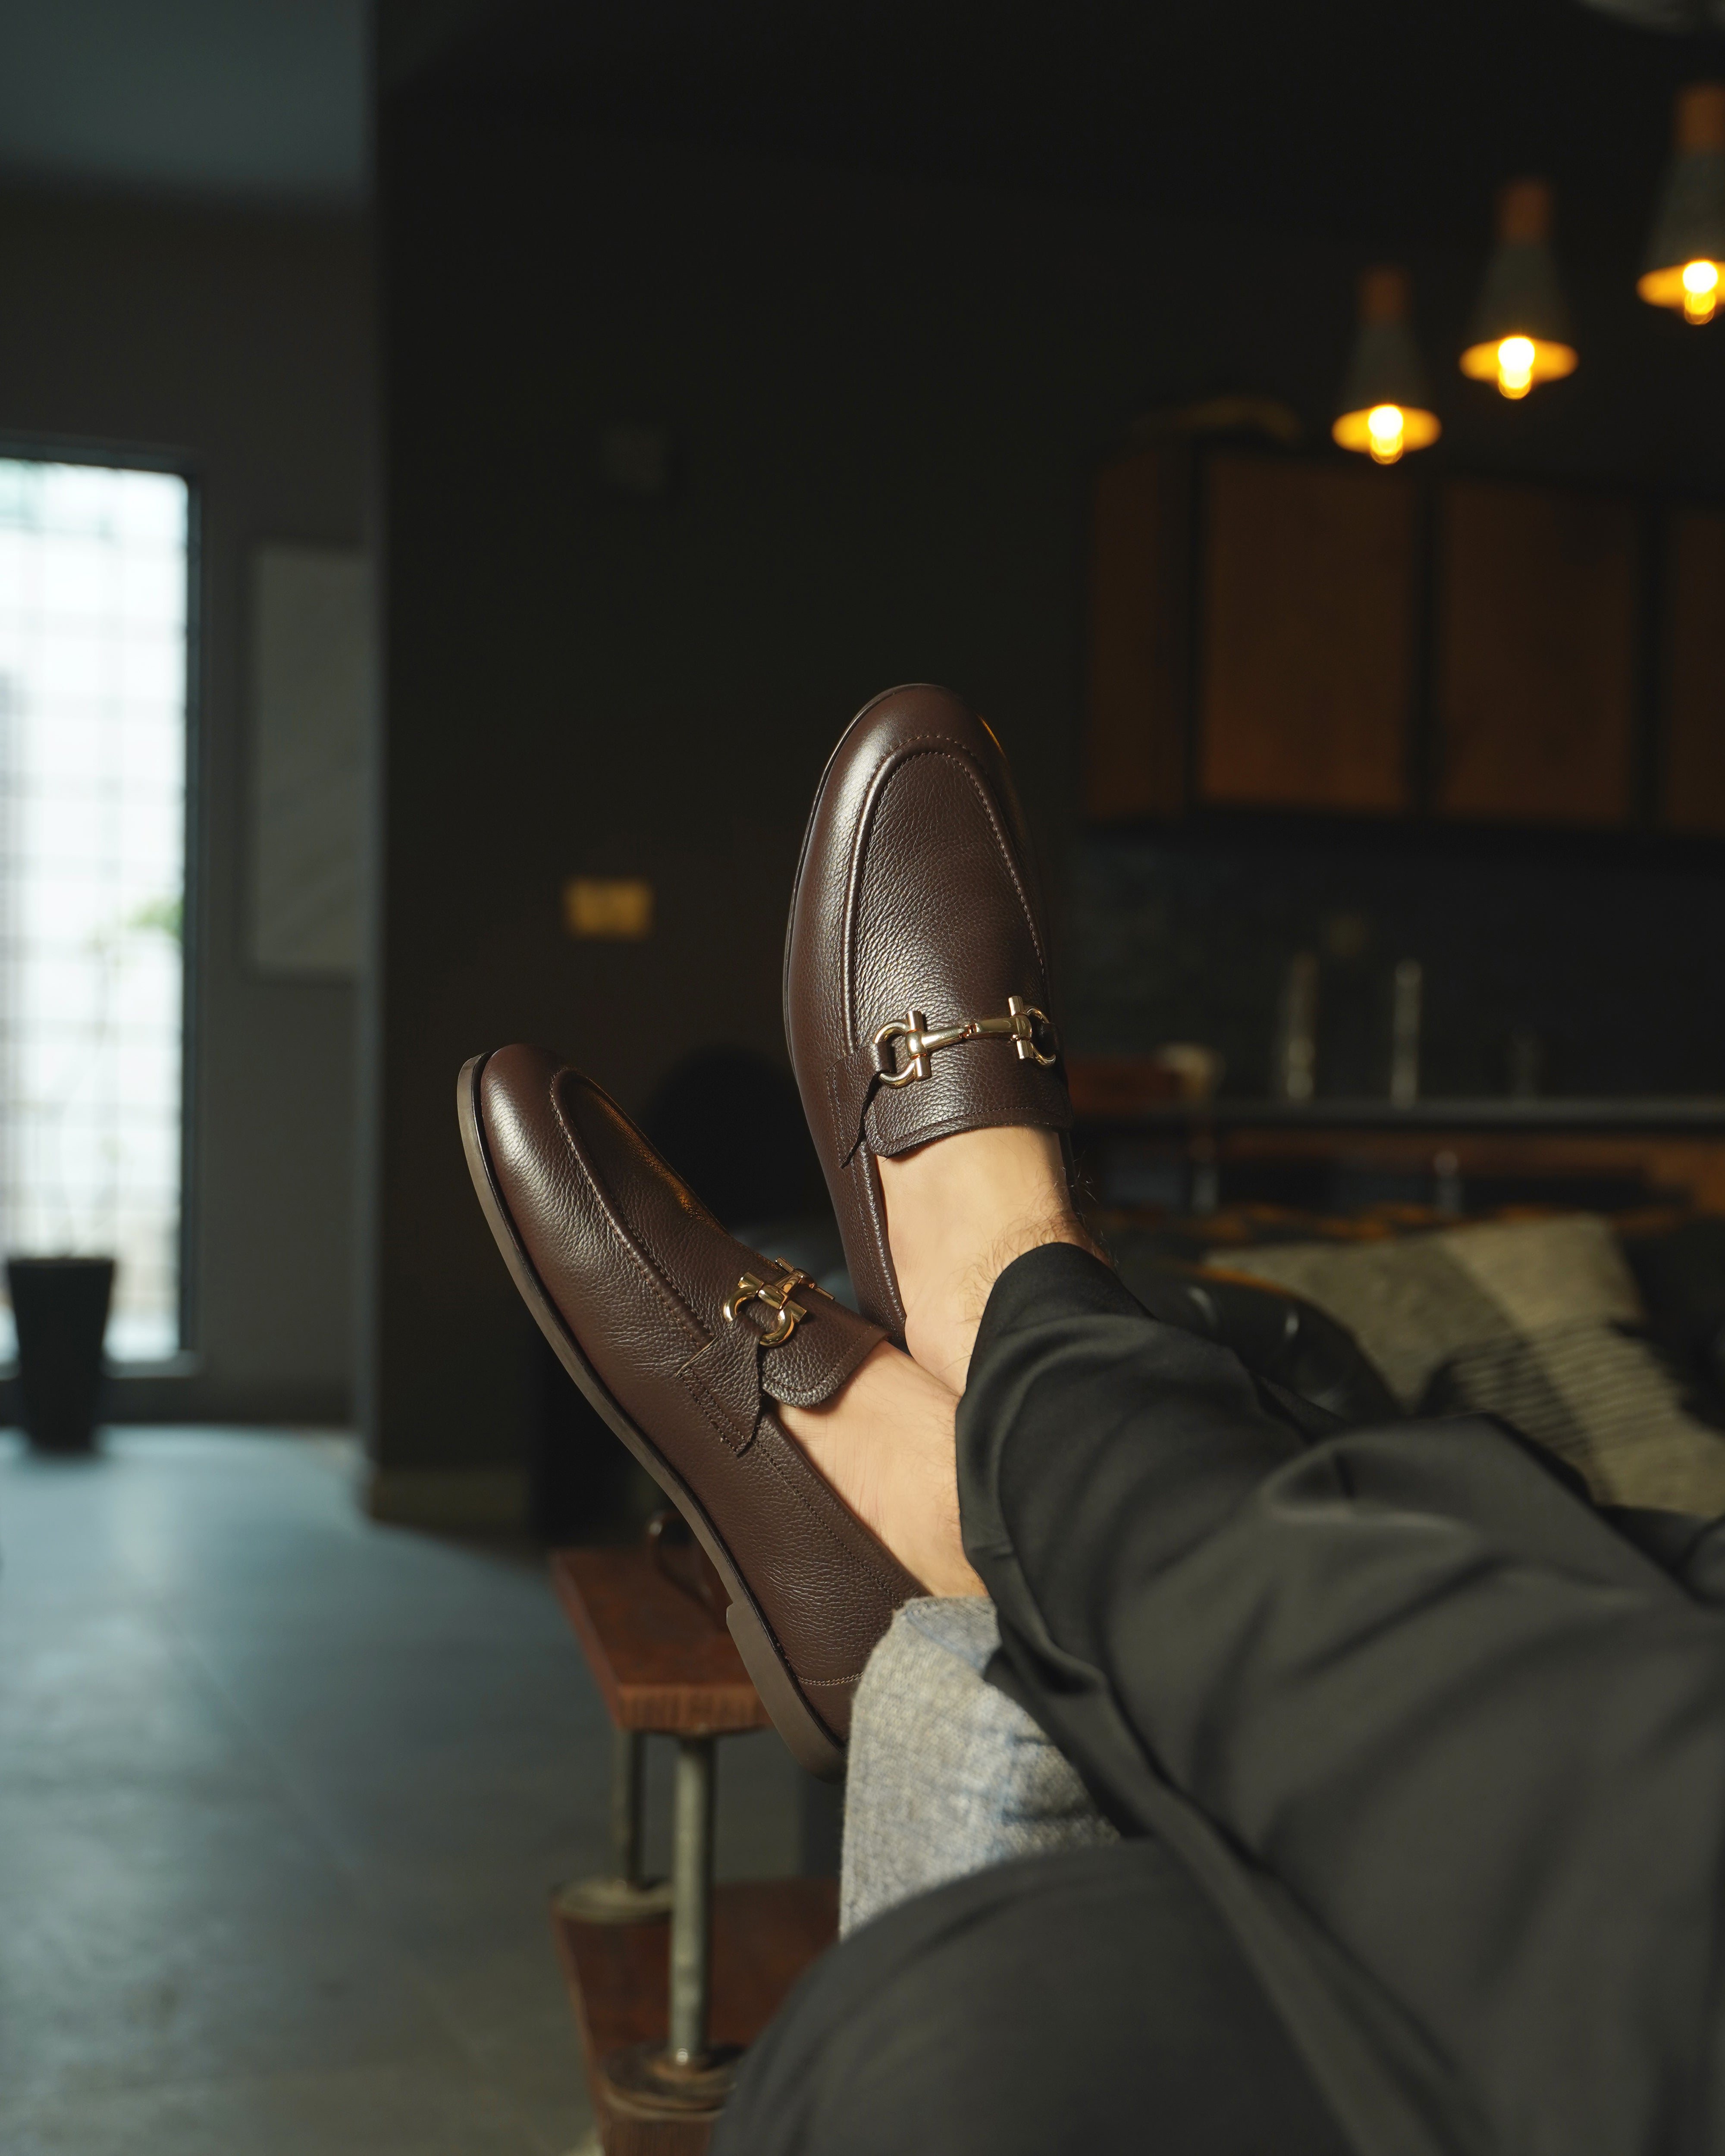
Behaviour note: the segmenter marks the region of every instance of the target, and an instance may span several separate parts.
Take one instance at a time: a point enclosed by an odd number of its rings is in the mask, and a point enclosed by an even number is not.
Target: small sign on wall
[[[568,934],[579,940],[636,941],[647,939],[652,933],[655,896],[653,883],[644,879],[578,877],[566,882],[563,891],[564,925]]]
[[[253,559],[250,680],[251,734],[250,957],[265,972],[308,978],[352,978],[358,971],[361,940],[360,893],[365,762],[374,697],[373,580],[369,557],[359,551],[271,543],[258,547]]]

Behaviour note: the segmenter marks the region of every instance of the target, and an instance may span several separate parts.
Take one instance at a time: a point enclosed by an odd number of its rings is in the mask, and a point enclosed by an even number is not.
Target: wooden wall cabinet
[[[1456,480],[1440,489],[1436,623],[1438,767],[1435,806],[1445,817],[1558,824],[1626,824],[1634,812],[1639,575],[1636,514],[1631,505],[1554,488]]]
[[[1725,835],[1725,511],[1680,505],[1659,510],[1661,542],[1648,549],[1653,505],[1566,487],[1433,475],[1183,444],[1151,449],[1104,470],[1096,490],[1086,808],[1100,822],[1173,817],[1194,805],[1609,829],[1651,823],[1676,833]]]
[[[1219,804],[1396,814],[1410,808],[1409,739],[1416,675],[1416,499],[1413,485],[1402,473],[1238,455],[1215,457],[1206,470],[1198,771],[1200,798]]]

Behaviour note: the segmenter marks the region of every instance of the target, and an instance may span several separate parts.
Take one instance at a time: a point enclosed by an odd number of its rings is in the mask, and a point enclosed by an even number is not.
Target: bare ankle
[[[1017,1257],[1050,1243],[1068,1243],[1103,1256],[1078,1219],[1070,1201],[1059,1139],[1048,1131],[1012,1127],[963,1133],[880,1163],[893,1256],[906,1313],[906,1344],[916,1360],[954,1392],[963,1392],[978,1326],[994,1281]]]
[[[850,1507],[931,1594],[946,1596],[984,1595],[987,1591],[964,1556],[959,1518],[954,1430],[957,1399],[906,1356],[882,1343],[831,1400],[814,1409],[784,1406],[778,1410],[784,1427]]]
[[[1100,1257],[1102,1254],[1069,1205],[1058,1210],[1030,1214],[1004,1227],[952,1289],[954,1311],[967,1322],[978,1326],[994,1286],[1004,1271],[1019,1257],[1036,1249],[1055,1244],[1073,1245]]]

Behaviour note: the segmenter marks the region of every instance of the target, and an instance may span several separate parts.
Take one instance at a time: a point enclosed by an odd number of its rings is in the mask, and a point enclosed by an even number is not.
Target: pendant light
[[[1377,464],[1394,464],[1405,451],[1426,448],[1440,438],[1440,424],[1432,409],[1425,374],[1409,324],[1410,282],[1405,270],[1382,265],[1365,270],[1359,283],[1358,327],[1332,436],[1342,448],[1369,454]]]
[[[1498,198],[1497,239],[1479,296],[1469,343],[1460,357],[1461,372],[1472,379],[1495,381],[1501,394],[1513,400],[1523,398],[1540,382],[1560,378],[1574,372],[1579,363],[1550,242],[1553,193],[1547,181],[1524,177],[1505,185]]]
[[[1677,311],[1692,325],[1711,321],[1722,300],[1722,278],[1725,278],[1725,84],[1692,84],[1679,93],[1676,102],[1674,147],[1636,290],[1648,303]]]

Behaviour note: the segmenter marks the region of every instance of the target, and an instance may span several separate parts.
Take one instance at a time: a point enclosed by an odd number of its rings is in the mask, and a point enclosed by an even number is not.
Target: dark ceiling
[[[534,108],[549,120],[1051,192],[1147,203],[1175,213],[1301,226],[1385,249],[1477,239],[1497,182],[1522,172],[1544,172],[1558,181],[1563,238],[1589,234],[1616,245],[1645,219],[1669,138],[1671,92],[1684,81],[1725,72],[1725,39],[1650,28],[1573,0],[1077,0],[1029,6],[1007,0],[629,0],[626,6],[493,3],[478,27],[417,78],[419,90]],[[393,1],[385,0],[385,57]]]

